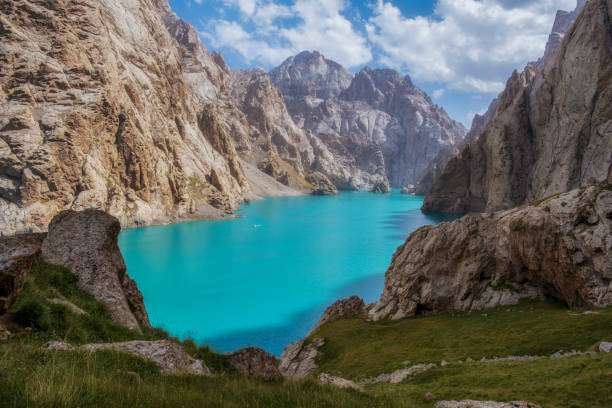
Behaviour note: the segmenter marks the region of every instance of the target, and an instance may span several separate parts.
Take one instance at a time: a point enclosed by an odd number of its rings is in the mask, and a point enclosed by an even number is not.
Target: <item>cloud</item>
[[[289,6],[266,0],[222,0],[227,4],[239,10],[242,18],[240,22],[220,19],[210,22],[203,34],[215,47],[231,49],[241,54],[246,61],[259,63],[269,66],[277,65],[287,57],[305,50],[316,50],[348,67],[362,65],[372,60],[372,52],[364,34],[357,31],[351,22],[344,14],[348,6],[346,0],[296,0]]]
[[[576,5],[574,0],[438,0],[434,17],[405,17],[397,7],[385,0],[378,0],[373,15],[366,24],[368,39],[376,48],[379,53],[378,59],[381,63],[409,72],[416,80],[445,83],[451,89],[482,93],[496,93],[503,89],[505,81],[511,71],[539,58],[543,52],[557,9],[571,9]]]
[[[432,94],[433,98],[437,99],[441,97],[445,94],[445,89],[437,89],[432,92]]]

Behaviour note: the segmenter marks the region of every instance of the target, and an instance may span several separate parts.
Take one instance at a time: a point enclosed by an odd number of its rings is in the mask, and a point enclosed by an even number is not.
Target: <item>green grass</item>
[[[372,396],[319,385],[311,381],[267,383],[229,375],[206,378],[191,376],[162,376],[154,365],[143,360],[114,352],[99,352],[91,354],[80,352],[48,352],[40,350],[41,342],[11,342],[0,346],[0,406],[5,407],[216,407],[349,407],[357,406],[380,407],[390,406],[388,399],[383,396]]]
[[[351,378],[358,379],[396,370],[407,365],[432,362],[439,363],[443,360],[450,362],[471,358],[477,360],[486,357],[517,355],[548,355],[560,350],[586,350],[599,341],[612,338],[612,308],[603,309],[594,314],[585,314],[570,310],[556,303],[525,302],[515,306],[498,308],[480,312],[451,314],[405,319],[400,321],[368,322],[361,319],[356,319],[333,322],[325,325],[314,334],[326,339],[320,360],[320,371],[336,373]]]
[[[373,387],[370,391],[373,395],[383,395],[393,401],[400,401],[407,407],[433,407],[433,403],[425,400],[424,395],[429,392],[436,400],[456,400],[467,399],[504,401],[527,400],[548,408],[612,408],[612,394],[609,389],[612,382],[612,354],[601,355],[554,359],[547,359],[524,362],[511,362],[459,364],[435,368],[399,385],[386,384]]]
[[[461,363],[464,359],[513,355],[547,355],[560,350],[586,350],[602,339],[612,340],[612,307],[590,315],[572,311],[553,303],[532,302],[475,313],[463,313],[414,318],[393,322],[368,322],[358,319],[334,322],[325,325],[314,334],[327,339],[320,360],[320,370],[356,379],[367,377],[417,363],[448,361],[449,365],[435,368],[415,376],[400,384],[380,384],[367,387],[364,393],[317,384],[315,380],[266,382],[242,377],[230,367],[227,357],[188,340],[181,342],[186,351],[197,358],[203,359],[216,375],[212,378],[162,375],[154,364],[126,354],[108,351],[92,353],[80,352],[43,351],[43,345],[48,340],[59,339],[78,344],[89,342],[169,338],[163,331],[153,330],[140,334],[114,324],[102,304],[77,288],[74,276],[65,269],[38,262],[27,278],[24,289],[11,309],[15,335],[10,341],[0,344],[0,407],[314,407],[431,407],[440,399],[530,400],[546,407],[574,408],[579,407],[606,408],[611,406],[612,354],[517,362]],[[49,298],[63,297],[87,312],[84,316],[76,315],[65,307],[48,302]],[[432,401],[425,399],[427,392],[434,396]]]

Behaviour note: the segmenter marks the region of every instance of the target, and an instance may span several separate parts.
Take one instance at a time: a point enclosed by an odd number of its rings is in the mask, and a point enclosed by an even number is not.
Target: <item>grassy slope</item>
[[[526,302],[516,306],[498,308],[481,312],[451,314],[408,319],[392,322],[368,322],[358,319],[339,321],[325,325],[314,335],[326,338],[320,365],[322,371],[335,372],[351,378],[361,378],[392,371],[407,365],[430,362],[439,363],[443,360],[450,362],[471,358],[477,360],[483,357],[518,355],[548,355],[560,350],[586,350],[600,340],[612,339],[612,307],[592,314],[583,314],[553,303]]]
[[[225,358],[191,342],[183,342],[187,351],[204,361],[216,371],[216,378],[162,375],[152,363],[120,353],[45,352],[40,349],[49,339],[62,339],[77,344],[96,341],[118,341],[139,338],[152,339],[169,337],[156,329],[140,336],[113,324],[102,306],[91,297],[76,289],[74,278],[67,270],[38,263],[27,280],[25,289],[12,310],[18,321],[33,328],[32,332],[21,331],[8,343],[0,344],[0,407],[98,407],[203,407],[433,407],[434,403],[424,399],[425,393],[432,393],[436,400],[468,398],[502,400],[528,399],[549,407],[611,407],[612,401],[608,387],[612,382],[612,355],[603,355],[520,362],[479,363],[459,364],[458,360],[515,354],[548,354],[558,350],[586,349],[601,339],[612,339],[612,308],[588,315],[576,313],[553,304],[531,303],[479,313],[438,316],[377,323],[366,322],[356,319],[324,325],[316,334],[327,339],[320,370],[360,378],[421,362],[449,361],[449,366],[436,368],[398,385],[372,385],[363,393],[321,386],[312,381],[267,383],[239,377],[229,369]],[[88,312],[87,317],[78,317],[64,307],[49,303],[45,299],[62,296]]]

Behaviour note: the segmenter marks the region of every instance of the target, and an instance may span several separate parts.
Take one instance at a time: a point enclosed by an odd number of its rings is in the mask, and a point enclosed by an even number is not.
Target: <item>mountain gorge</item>
[[[610,6],[606,1],[579,2],[575,13],[558,13],[557,19],[564,19],[563,24],[555,22],[555,30],[569,29],[567,33],[558,30],[552,34],[547,47],[547,54],[542,60],[527,66],[523,72],[515,72],[498,98],[493,112],[479,137],[467,144],[457,156],[452,158],[427,195],[424,205],[426,211],[454,213],[496,211],[538,200],[592,183],[612,180],[612,140],[611,121],[612,63],[610,20]],[[575,25],[567,24],[567,17],[577,17]]]
[[[51,2],[16,0],[3,3],[0,16],[0,57],[5,68],[0,74],[0,209],[3,234],[44,230],[53,215],[63,209],[101,208],[118,217],[123,225],[143,225],[187,218],[218,217],[231,213],[243,201],[267,195],[291,195],[310,190],[324,191],[360,189],[382,191],[414,182],[437,151],[460,141],[465,130],[406,78],[391,70],[363,70],[354,77],[346,69],[315,52],[303,52],[267,74],[262,71],[230,71],[220,54],[206,52],[195,29],[178,18],[162,0]]]

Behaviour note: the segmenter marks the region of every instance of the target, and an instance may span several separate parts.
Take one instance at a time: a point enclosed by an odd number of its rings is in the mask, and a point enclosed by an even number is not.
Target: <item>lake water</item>
[[[376,301],[382,291],[385,271],[395,250],[405,239],[410,232],[423,225],[440,221],[421,213],[422,198],[393,193],[385,195],[362,192],[350,192],[331,197],[308,196],[264,199],[243,206],[239,212],[242,218],[214,221],[200,221],[124,230],[120,236],[120,245],[131,276],[135,279],[144,295],[146,306],[152,323],[181,338],[189,337],[218,351],[228,351],[247,346],[258,346],[278,355],[288,343],[303,337],[318,319],[325,308],[337,299],[357,294],[369,302]]]

